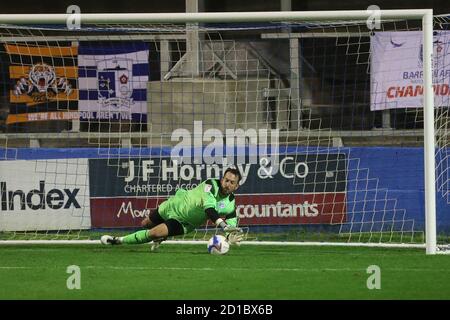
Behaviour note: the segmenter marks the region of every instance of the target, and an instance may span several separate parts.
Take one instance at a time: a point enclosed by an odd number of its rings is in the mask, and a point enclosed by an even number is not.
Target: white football
[[[209,253],[215,255],[221,255],[226,254],[229,250],[229,244],[224,236],[220,235],[215,235],[209,239],[207,247]]]

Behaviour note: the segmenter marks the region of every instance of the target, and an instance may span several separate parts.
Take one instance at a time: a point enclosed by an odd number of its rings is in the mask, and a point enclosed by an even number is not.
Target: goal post
[[[423,58],[424,78],[423,84],[424,90],[424,153],[425,159],[424,163],[425,167],[425,199],[426,231],[426,250],[427,254],[436,254],[436,207],[435,176],[435,143],[434,120],[434,108],[432,72],[433,35],[433,17],[431,11],[423,15],[423,44],[424,60]]]
[[[179,188],[192,187],[204,178],[218,177],[227,165],[238,165],[245,175],[238,201],[239,213],[249,240],[291,240],[306,241],[310,239],[324,242],[321,233],[338,242],[352,243],[425,242],[426,254],[435,254],[438,247],[436,188],[449,189],[448,112],[444,110],[439,132],[434,132],[437,125],[433,81],[433,10],[416,10],[281,12],[78,14],[79,28],[69,29],[67,23],[75,16],[68,14],[0,14],[0,39],[4,92],[13,112],[0,141],[2,169],[21,167],[40,174],[36,181],[25,183],[31,191],[12,188],[15,175],[5,171],[2,183],[2,232],[12,235],[7,239],[20,240],[20,234],[32,234],[33,238],[74,235],[79,240],[87,233],[93,239],[106,228],[138,227],[136,220],[144,216]],[[373,94],[386,94],[373,86],[371,38],[377,32],[420,32],[422,48],[419,54],[423,78],[417,79],[415,89],[423,98],[418,105],[410,104],[405,108],[376,104],[380,108],[371,110]],[[384,183],[383,169],[365,167],[373,149],[346,146],[347,141],[361,136],[369,139],[394,140],[401,146],[414,135],[423,135],[424,227],[402,207],[398,198],[406,189],[392,195],[393,182]],[[48,123],[41,116],[72,123],[57,133],[32,132],[27,123]],[[366,122],[375,121],[380,110],[404,123],[396,128],[369,128]],[[28,205],[47,212],[34,216],[31,211],[15,219],[12,207],[27,210]],[[203,240],[214,228],[208,225],[194,232],[194,238]],[[76,153],[71,147],[89,147],[77,156],[64,158],[63,154]],[[395,97],[406,95],[404,86],[388,92]],[[50,211],[49,207],[68,209],[62,216]],[[41,151],[24,148],[23,139],[29,139],[28,147],[41,146]],[[39,225],[45,219],[52,219],[48,229]],[[439,107],[450,105],[447,93]],[[369,29],[368,22],[382,25],[379,29]],[[114,220],[127,215],[127,221],[121,224]],[[447,200],[441,206],[445,211],[450,204]],[[33,107],[42,111],[34,114],[29,112]],[[302,239],[304,232],[316,234]],[[379,163],[387,160],[375,154]],[[436,152],[443,158],[436,163]],[[210,158],[204,163],[206,150]],[[392,150],[384,150],[393,158]]]

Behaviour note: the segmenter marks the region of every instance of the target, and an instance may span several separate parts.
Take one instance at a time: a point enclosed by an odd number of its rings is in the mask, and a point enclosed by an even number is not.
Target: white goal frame
[[[82,24],[104,24],[125,23],[129,24],[148,23],[196,23],[229,22],[263,22],[284,21],[288,22],[327,21],[347,21],[351,20],[366,21],[374,18],[373,12],[369,10],[365,11],[321,11],[299,12],[294,11],[272,12],[225,12],[203,13],[159,13],[93,14],[0,14],[0,24],[65,24],[76,16]],[[417,10],[378,10],[375,18],[383,20],[404,19],[422,19],[423,43],[423,74],[424,116],[425,198],[425,218],[426,254],[437,254],[436,228],[435,151],[434,109],[434,104],[432,84],[433,21],[433,9],[419,9]]]

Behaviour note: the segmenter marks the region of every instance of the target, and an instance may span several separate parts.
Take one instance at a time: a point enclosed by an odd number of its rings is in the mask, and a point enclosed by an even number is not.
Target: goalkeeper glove
[[[227,235],[227,240],[230,244],[240,246],[240,242],[242,241],[244,236],[242,232],[232,232]]]
[[[218,218],[215,223],[216,225],[217,226],[222,228],[222,229],[225,233],[234,232],[242,232],[242,230],[241,228],[229,225],[224,221],[222,220],[224,219]]]
[[[241,233],[243,232],[241,228],[233,226],[227,225],[223,228],[223,231],[226,233]]]

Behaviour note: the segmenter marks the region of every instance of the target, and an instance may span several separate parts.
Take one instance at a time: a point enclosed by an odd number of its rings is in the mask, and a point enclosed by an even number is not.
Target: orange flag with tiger
[[[12,82],[9,94],[11,106],[6,122],[8,125],[12,124],[39,121],[70,120],[79,119],[78,104],[78,91],[77,87],[78,69],[77,62],[78,48],[74,46],[22,45],[6,44],[5,51],[10,57],[9,76]]]

